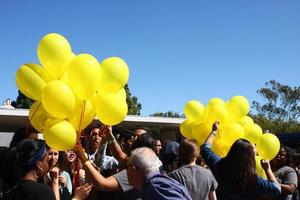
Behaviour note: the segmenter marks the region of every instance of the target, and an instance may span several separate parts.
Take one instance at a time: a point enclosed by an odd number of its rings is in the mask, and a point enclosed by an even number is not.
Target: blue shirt
[[[260,197],[264,195],[279,195],[281,191],[281,188],[279,184],[264,179],[258,176],[257,175],[256,189],[254,193],[234,193],[232,192],[233,190],[232,186],[228,185],[224,183],[220,182],[221,178],[222,177],[218,176],[218,172],[216,167],[217,163],[222,159],[216,155],[211,149],[211,145],[206,143],[201,146],[201,155],[205,161],[206,163],[213,172],[213,173],[219,184],[217,190],[216,189],[217,198],[221,200],[234,200],[239,199],[243,200],[254,199],[257,197]]]
[[[142,199],[145,200],[154,200],[152,199],[159,200],[192,200],[192,199],[184,186],[175,180],[159,173],[159,172],[155,173],[151,173],[146,176],[146,180],[142,194]]]

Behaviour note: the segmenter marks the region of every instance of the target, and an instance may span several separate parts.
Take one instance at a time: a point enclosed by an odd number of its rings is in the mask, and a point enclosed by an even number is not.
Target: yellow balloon
[[[223,131],[220,132],[220,137],[225,146],[232,146],[232,145],[237,139],[244,138],[244,130],[242,126],[240,124],[236,123],[231,123],[227,124]]]
[[[203,122],[193,126],[192,132],[193,138],[195,138],[196,139],[198,144],[200,145],[203,144],[211,130],[211,127],[207,124]]]
[[[57,123],[56,123],[51,126],[47,127],[43,135],[47,145],[54,149],[62,151],[68,150],[72,149],[75,145],[77,141],[77,135],[75,130],[71,124],[69,122],[65,121],[61,121]]]
[[[230,117],[232,121],[239,121],[245,116],[248,114],[249,110],[250,109],[248,99],[243,96],[234,96],[227,102],[226,106],[230,114]]]
[[[97,59],[92,56],[88,54],[80,54],[74,58],[68,67],[68,74],[67,79],[68,77],[68,82],[73,89],[75,94],[82,100],[86,100],[90,98],[91,96],[95,94],[96,90],[96,85],[97,79],[99,79],[98,75],[99,69],[99,65]]]
[[[238,123],[243,126],[244,126],[249,123],[254,124],[254,122],[251,117],[247,116],[244,116]]]
[[[53,80],[49,75],[47,71],[41,66],[37,64],[26,64],[27,68],[28,67],[37,74],[38,74],[41,79],[46,83],[47,83]]]
[[[34,102],[31,106],[29,110],[29,119],[32,126],[37,130],[42,133],[43,132],[44,132],[46,124],[45,123],[46,121],[50,116],[45,110],[43,107],[41,102]]]
[[[126,101],[127,96],[126,92],[124,88],[123,88],[120,90],[116,92],[121,96],[124,101]]]
[[[216,138],[213,142],[212,147],[213,152],[214,152],[220,157],[225,157],[228,153],[230,149],[230,146],[227,145],[223,143],[223,142],[220,138]]]
[[[46,69],[49,73],[52,78],[54,79],[58,79],[62,77],[65,72],[66,66],[69,64],[73,57],[73,55],[70,44],[68,42],[64,37],[58,34],[54,33],[50,33],[43,37],[39,43],[38,46],[37,52],[40,62]]]
[[[228,112],[225,106],[220,105],[222,104],[219,104],[212,106],[208,108],[208,112],[207,121],[208,124],[212,124],[216,121],[219,121],[221,124],[221,126],[224,126],[224,123],[225,125],[228,119]]]
[[[71,115],[69,116],[68,121],[72,124],[76,131],[80,131],[87,127],[93,120],[95,117],[96,113],[95,109],[90,100],[82,101],[78,99],[77,99],[75,108]]]
[[[259,156],[255,156],[256,168],[257,174],[261,177],[265,179],[267,179],[267,177],[264,170],[261,165],[260,160],[261,162],[261,157]]]
[[[244,126],[244,133],[245,133],[244,137],[253,144],[257,144],[260,139],[260,138],[262,135],[262,130],[260,126],[256,124],[249,123]]]
[[[194,123],[191,121],[187,119],[181,123],[180,127],[180,131],[182,135],[183,136],[188,139],[194,139],[192,131],[193,131]]]
[[[75,95],[74,95],[72,90],[65,82],[57,80],[50,82],[44,90],[43,92],[42,99],[42,103],[46,111],[53,116],[59,118],[65,118],[71,113],[72,113],[75,107]]]
[[[271,133],[266,133],[261,136],[259,141],[256,147],[260,157],[263,159],[272,160],[278,153],[280,149],[280,142],[276,135],[275,135]]]
[[[16,74],[16,83],[21,92],[27,96],[28,97],[34,100],[41,101],[42,92],[46,86],[46,84],[44,80],[34,71],[26,64],[24,65],[22,65],[18,70]]]
[[[199,123],[203,121],[204,115],[204,107],[202,103],[196,100],[192,100],[187,102],[184,108],[184,112],[186,116],[189,120],[194,121]]]
[[[211,107],[216,105],[225,106],[225,102],[220,98],[213,98],[209,100],[207,104],[207,107]]]
[[[127,65],[125,61],[120,58],[116,57],[111,57],[106,59],[101,63],[100,68],[100,76],[98,85],[100,93],[103,94],[112,92],[116,92],[125,86],[128,80],[129,76],[129,70]]]
[[[126,101],[124,101],[123,97],[117,93],[108,93],[110,94],[102,95],[97,95],[96,100],[96,113],[102,123],[108,125],[115,125],[123,121],[126,116],[128,111],[128,107]]]

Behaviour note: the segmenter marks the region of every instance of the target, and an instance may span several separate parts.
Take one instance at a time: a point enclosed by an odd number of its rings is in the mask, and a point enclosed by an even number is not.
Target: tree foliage
[[[26,96],[19,90],[18,91],[18,95],[16,101],[12,101],[12,104],[11,105],[16,108],[27,109],[29,109],[32,104],[33,104],[34,100],[31,99]]]
[[[149,115],[151,116],[164,117],[178,118],[182,118],[185,116],[183,115],[178,113],[178,112],[169,111],[167,112],[157,112]]]
[[[252,107],[256,110],[256,114],[252,116],[255,122],[259,124],[264,130],[270,130],[271,132],[278,133],[299,132],[300,130],[299,120],[300,114],[300,108],[299,104],[300,100],[300,87],[291,87],[287,85],[284,85],[274,80],[265,83],[265,87],[262,88],[256,91],[263,99],[264,103],[260,104],[258,101],[253,101]]]
[[[128,115],[140,115],[140,112],[142,108],[142,104],[138,102],[138,98],[136,96],[132,96],[132,95],[128,86],[128,84],[126,84],[124,88],[126,92],[126,99],[128,106]]]

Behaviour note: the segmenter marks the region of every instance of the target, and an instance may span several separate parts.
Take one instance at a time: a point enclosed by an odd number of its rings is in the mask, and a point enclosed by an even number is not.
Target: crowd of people
[[[162,141],[154,137],[148,128],[139,128],[135,130],[127,130],[113,129],[109,126],[94,123],[85,130],[80,141],[74,148],[67,151],[60,151],[48,147],[44,141],[38,139],[38,133],[32,128],[23,128],[16,131],[8,148],[1,150],[0,187],[0,199],[56,200],[107,199],[141,199],[146,200],[150,199],[157,200],[167,199],[220,200],[252,199],[265,200],[299,200],[298,179],[298,163],[293,162],[289,148],[282,146],[277,156],[271,161],[261,159],[261,165],[268,179],[261,178],[256,171],[255,155],[257,154],[255,146],[244,139],[239,139],[233,144],[226,157],[220,158],[212,151],[211,147],[219,128],[219,123],[215,122],[212,126],[212,130],[203,144],[199,147],[194,139],[184,139],[179,143],[172,141]]]

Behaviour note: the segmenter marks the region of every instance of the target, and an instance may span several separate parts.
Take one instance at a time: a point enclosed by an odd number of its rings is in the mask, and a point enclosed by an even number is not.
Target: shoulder
[[[150,175],[152,176],[147,176],[146,180],[148,184],[154,187],[159,187],[164,185],[166,187],[173,187],[180,186],[182,185],[173,179],[167,176],[157,173],[155,174]]]
[[[268,180],[266,180],[258,176],[257,177],[257,184],[256,182],[257,191],[259,194],[263,194],[274,195],[279,195],[281,191],[281,187],[278,183],[272,182]]]
[[[19,191],[22,191],[26,193],[31,196],[32,195],[33,195],[38,199],[44,199],[46,200],[51,199],[55,199],[54,193],[53,192],[49,186],[45,184],[41,183],[37,183],[32,181],[28,181],[24,180],[19,183],[19,187],[23,188],[23,189]]]
[[[151,176],[151,177],[147,179],[147,187],[148,195],[153,195],[153,198],[167,197],[167,199],[171,198],[180,199],[189,199],[190,197],[187,191],[184,186],[175,180],[164,175],[158,174],[156,174]]]
[[[296,169],[292,169],[294,168],[287,166],[285,166],[279,169],[275,172],[274,171],[275,176],[281,177],[282,178],[288,176],[297,176],[297,174],[295,170]]]

